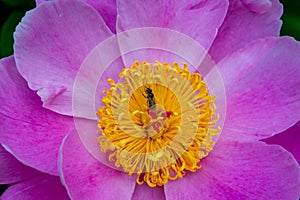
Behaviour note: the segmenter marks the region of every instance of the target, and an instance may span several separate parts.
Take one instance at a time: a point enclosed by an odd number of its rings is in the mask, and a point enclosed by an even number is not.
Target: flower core
[[[107,81],[112,85],[109,90],[104,91],[106,95],[102,100],[104,106],[98,109],[97,115],[101,118],[98,121],[99,132],[102,134],[97,138],[102,151],[108,153],[109,161],[114,162],[115,166],[122,169],[130,175],[136,172],[136,182],[139,184],[147,183],[150,187],[161,186],[172,180],[183,177],[187,171],[195,172],[200,167],[199,163],[200,159],[208,155],[214,144],[214,137],[219,134],[220,128],[215,125],[219,118],[215,111],[215,97],[210,96],[206,84],[202,79],[201,75],[197,73],[190,73],[187,64],[183,63],[184,67],[182,70],[176,62],[172,66],[168,63],[162,63],[157,62],[152,65],[146,62],[140,63],[136,60],[130,68],[124,68],[119,75],[121,79],[117,84],[111,78]]]

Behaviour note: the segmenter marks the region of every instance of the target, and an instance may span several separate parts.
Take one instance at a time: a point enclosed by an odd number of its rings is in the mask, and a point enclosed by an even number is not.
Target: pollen
[[[190,73],[187,63],[183,63],[183,68],[180,67],[178,63],[161,63],[157,61],[153,64],[135,61],[130,68],[125,68],[119,73],[120,80],[117,82],[111,79],[107,79],[111,86],[109,89],[104,91],[105,95],[102,99],[103,106],[96,112],[99,117],[98,124],[98,131],[100,135],[98,139],[101,151],[106,153],[110,162],[113,162],[116,167],[121,169],[131,176],[135,176],[138,184],[147,184],[151,187],[161,186],[165,184],[170,180],[175,180],[179,178],[183,178],[188,172],[194,172],[201,168],[200,160],[207,156],[212,150],[216,137],[220,132],[220,128],[216,124],[219,119],[219,115],[215,113],[216,108],[215,103],[215,97],[210,95],[207,86],[202,77],[199,73]]]

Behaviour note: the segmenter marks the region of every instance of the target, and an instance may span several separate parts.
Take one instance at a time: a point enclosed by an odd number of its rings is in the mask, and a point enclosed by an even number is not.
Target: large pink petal
[[[117,13],[116,4],[116,0],[100,0],[102,1],[96,0],[83,0],[87,3],[94,7],[101,15],[109,28],[115,33],[116,31],[116,19]],[[36,0],[36,3],[37,5],[43,2],[48,1],[46,0]]]
[[[48,175],[45,174],[24,182],[19,183],[15,185],[11,186],[5,191],[1,197],[1,200],[42,200],[40,199],[47,200],[69,200],[68,194],[63,186],[60,182],[59,177],[52,176]]]
[[[145,182],[143,185],[139,185],[137,184],[134,191],[132,198],[132,200],[165,200],[164,188],[162,187],[157,187],[153,188],[149,187]]]
[[[259,40],[249,45],[245,48],[223,59],[219,64],[220,70],[224,81],[227,97],[227,108],[226,119],[224,128],[223,137],[239,140],[256,140],[266,138],[285,130],[297,122],[300,118],[300,56],[300,43],[289,37],[283,37],[281,38],[271,38]]]
[[[0,173],[0,184],[9,184],[18,182],[26,180],[41,174],[41,173],[27,166],[26,166],[21,163],[0,145],[0,164],[1,168]]]
[[[117,37],[113,36],[103,42],[92,50],[90,54],[86,58],[82,64],[77,74],[76,79],[74,83],[72,101],[73,115],[89,119],[97,120],[99,118],[95,115],[98,109],[103,106],[101,99],[105,95],[104,90],[108,90],[112,86],[106,81],[110,78],[117,82],[120,80],[119,73],[122,71],[123,67],[122,59],[120,58],[120,54]]]
[[[111,30],[112,32],[116,33],[116,21],[117,15],[116,0],[100,0],[102,1],[96,0],[83,0],[86,2],[91,5],[100,13],[107,25]]]
[[[290,153],[286,152],[283,148],[275,145],[267,145],[261,142],[246,143],[230,142],[218,142],[214,150],[201,162],[202,168],[195,173],[189,173],[184,178],[174,181],[170,181],[165,187],[165,191],[167,199],[204,199],[208,200],[223,199],[296,199],[300,197],[300,168]]]
[[[37,95],[27,87],[27,83],[20,75],[17,70],[12,56],[1,60],[0,65],[0,72],[1,76],[0,83],[0,121],[1,125],[0,142],[19,160],[29,166],[50,174],[58,175],[57,162],[59,147],[64,137],[70,130],[74,128],[73,118],[60,115],[46,109],[42,108],[42,103]]]
[[[185,34],[191,37],[199,43],[206,49],[208,49],[212,43],[219,27],[222,23],[226,13],[228,4],[227,0],[207,1],[200,1],[196,0],[190,1],[163,1],[158,3],[154,1],[150,0],[143,1],[143,3],[138,3],[134,1],[126,0],[121,0],[117,2],[118,16],[118,21],[117,25],[121,32],[122,31],[135,28],[152,27],[156,27],[172,29]]]
[[[117,171],[102,164],[88,153],[82,144],[75,130],[67,135],[62,145],[60,155],[60,160],[59,164],[62,181],[67,189],[69,194],[72,199],[89,200],[104,199],[130,199],[134,190],[135,184],[135,180],[124,172]]]
[[[210,54],[217,63],[220,60],[224,57],[243,47],[248,43],[257,39],[263,38],[271,36],[278,36],[280,32],[281,24],[280,18],[282,14],[282,6],[278,0],[230,0],[229,7],[227,15],[210,50]]]
[[[299,164],[300,166],[300,146],[299,148],[300,140],[300,121],[293,126],[285,131],[274,136],[263,140],[265,142],[269,144],[276,144],[280,145],[293,154],[293,155]]]
[[[193,39],[198,43],[206,50],[208,50],[216,36],[218,28],[220,27],[226,14],[228,5],[227,0],[205,1],[198,2],[198,0],[188,1],[182,1],[178,0],[174,1],[168,1],[166,0],[158,2],[150,0],[143,1],[143,3],[138,3],[135,1],[125,0],[117,1],[118,16],[117,19],[117,32],[126,31],[132,29],[139,28],[152,27],[170,29],[186,35]],[[162,62],[168,61],[173,62],[181,60],[166,60],[171,57],[170,52],[163,52],[160,48],[148,49],[153,47],[144,45],[143,50],[135,51],[138,50],[134,48],[135,44],[126,44],[126,47],[121,47],[127,42],[121,41],[120,47],[123,53],[128,53],[123,49],[133,46],[131,54],[124,56],[125,64],[131,64],[136,59],[143,61],[154,62],[156,58]],[[182,44],[176,40],[170,41],[170,38],[164,36],[158,35],[156,39],[160,42],[162,47],[167,43],[172,42],[177,44],[177,49],[182,49],[185,44]],[[151,43],[152,39],[148,35],[141,32],[141,40],[148,41]],[[135,34],[131,35],[127,33],[125,36],[135,38]],[[138,43],[145,43],[145,42],[137,40]],[[165,53],[164,56],[159,55]],[[196,52],[189,52],[192,54]]]
[[[111,32],[97,11],[90,6],[79,0],[58,0],[41,3],[38,7],[27,13],[18,26],[14,35],[15,41],[14,49],[17,66],[20,73],[28,82],[30,88],[37,91],[43,102],[43,106],[62,114],[72,115],[72,89],[76,74],[83,60],[94,47],[113,34]]]

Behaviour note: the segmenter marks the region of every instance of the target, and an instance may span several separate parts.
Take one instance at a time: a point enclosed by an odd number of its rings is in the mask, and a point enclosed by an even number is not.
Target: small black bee
[[[155,109],[155,105],[156,105],[154,98],[154,95],[151,89],[152,88],[147,87],[145,91],[147,96],[143,95],[144,97],[148,99],[148,101],[147,101],[149,109]]]

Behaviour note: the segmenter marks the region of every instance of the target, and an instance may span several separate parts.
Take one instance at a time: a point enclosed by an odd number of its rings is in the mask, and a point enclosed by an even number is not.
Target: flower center
[[[140,63],[136,61],[130,68],[124,68],[119,75],[121,79],[117,84],[111,78],[107,81],[112,85],[109,90],[104,91],[106,95],[102,100],[104,106],[98,109],[97,115],[101,118],[98,121],[99,131],[101,134],[98,139],[102,151],[108,153],[109,160],[114,163],[116,167],[120,168],[130,175],[136,172],[136,182],[139,184],[147,183],[150,187],[161,186],[172,180],[183,177],[187,171],[194,172],[200,168],[199,161],[211,151],[214,144],[214,137],[219,134],[220,128],[215,126],[219,118],[215,111],[216,107],[214,103],[215,98],[209,94],[207,87],[200,74],[189,72],[187,63],[182,70],[176,62],[172,67],[169,63],[162,64],[158,62],[152,65],[146,62]]]

